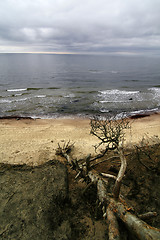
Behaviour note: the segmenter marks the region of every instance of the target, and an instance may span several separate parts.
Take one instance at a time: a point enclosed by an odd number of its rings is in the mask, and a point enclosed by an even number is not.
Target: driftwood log
[[[120,194],[121,185],[122,181],[126,168],[126,160],[122,148],[115,144],[114,146],[118,151],[121,162],[121,166],[117,177],[109,174],[99,173],[91,167],[91,162],[94,162],[90,155],[87,156],[84,162],[73,160],[70,156],[70,152],[73,146],[69,142],[62,147],[59,145],[57,150],[57,154],[62,156],[66,159],[68,163],[73,169],[77,171],[77,175],[76,178],[83,178],[87,183],[89,187],[91,183],[97,185],[97,197],[101,205],[103,210],[103,215],[105,219],[107,216],[108,228],[108,232],[109,240],[119,240],[120,238],[119,228],[117,219],[118,220],[122,221],[128,230],[131,235],[140,240],[156,240],[160,239],[160,230],[152,227],[143,221],[142,219],[145,219],[145,215],[138,217],[130,211],[133,208],[128,207],[124,199]],[[110,180],[115,181],[113,192],[108,191],[109,185]],[[156,213],[151,213],[146,217],[151,217],[156,215]]]

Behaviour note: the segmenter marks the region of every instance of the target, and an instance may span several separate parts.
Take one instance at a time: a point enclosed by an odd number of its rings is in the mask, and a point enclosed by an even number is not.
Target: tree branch
[[[118,148],[119,153],[121,161],[121,166],[117,177],[113,191],[114,198],[117,199],[118,199],[119,195],[122,182],[122,180],[124,176],[126,170],[127,164],[126,159],[122,150],[123,149],[120,149]]]

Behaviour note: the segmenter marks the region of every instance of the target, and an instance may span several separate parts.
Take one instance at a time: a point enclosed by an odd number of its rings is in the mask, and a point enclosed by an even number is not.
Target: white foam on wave
[[[6,99],[2,99],[1,98],[0,103],[11,103],[13,101],[11,100]]]
[[[126,100],[103,100],[98,102],[103,103],[124,103],[122,104],[127,103],[131,103],[131,100],[130,100],[124,99]],[[142,102],[142,99],[136,99],[136,102]],[[147,100],[143,100],[143,102],[149,102]]]
[[[155,108],[151,109],[139,110],[130,112],[130,115],[142,114],[145,113],[150,112],[148,113],[152,112],[156,112],[160,110],[158,108]]]
[[[75,96],[76,95],[72,93],[70,94],[69,94],[63,97],[68,98],[74,98]]]
[[[153,88],[149,88],[148,90],[159,91],[160,93],[160,88],[156,87],[151,87]]]
[[[147,89],[153,92],[157,95],[160,96],[160,88],[152,87],[154,88],[152,88]]]
[[[104,113],[108,113],[110,111],[107,109],[100,109],[100,112]]]
[[[28,98],[23,98],[19,99],[16,99],[15,102],[19,102],[28,100]]]
[[[153,96],[153,98],[156,102],[157,101],[158,106],[160,106],[160,88],[152,87],[154,88],[149,88],[148,90],[152,92]]]
[[[127,104],[132,102],[133,99],[135,103],[136,102],[139,102],[143,100],[143,95],[138,91],[128,91],[124,90],[112,89],[113,90],[109,90],[99,91],[98,97],[100,98],[99,101],[99,103],[104,104],[113,104],[111,103],[120,104]]]
[[[45,95],[38,95],[34,97],[41,98],[45,98],[47,96]]]
[[[22,96],[22,94],[21,93],[17,93],[17,94],[14,95],[16,96]]]
[[[112,101],[108,100],[103,100],[98,102],[103,103],[113,103],[113,99]],[[124,103],[124,101],[119,101],[121,100],[118,101],[114,100],[114,103],[117,103],[115,102],[120,103]]]
[[[113,121],[115,119],[116,120],[123,119],[127,117],[127,113],[126,112],[122,112],[117,114],[115,115],[117,116],[113,117]]]
[[[0,99],[0,103],[9,103],[20,102],[28,100],[30,98],[22,98],[18,99],[11,99],[13,100],[7,99]]]
[[[109,95],[107,94],[112,95],[116,94],[121,95],[131,95],[139,93],[139,91],[128,91],[124,90],[112,89],[113,90],[109,90],[99,91],[99,92],[104,95]]]
[[[13,92],[26,91],[28,89],[26,88],[22,89],[7,89],[8,92]]]

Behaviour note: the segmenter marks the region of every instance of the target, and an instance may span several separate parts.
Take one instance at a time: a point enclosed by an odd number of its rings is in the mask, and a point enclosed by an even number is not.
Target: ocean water
[[[156,57],[132,56],[76,55],[62,55],[40,54],[0,54],[0,116],[27,116],[45,118],[49,118],[71,116],[85,116],[96,115],[113,114],[122,115],[120,114],[133,115],[139,113],[144,113],[150,111],[160,111],[160,58]]]

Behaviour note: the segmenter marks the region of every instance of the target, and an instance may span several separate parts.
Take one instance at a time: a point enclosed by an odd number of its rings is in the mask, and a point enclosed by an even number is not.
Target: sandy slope
[[[34,165],[40,164],[51,159],[55,158],[55,150],[59,141],[62,145],[66,141],[70,140],[71,142],[75,142],[74,155],[75,157],[80,158],[85,156],[89,153],[94,154],[94,149],[93,145],[97,144],[97,139],[93,136],[90,135],[90,127],[88,119],[81,119],[37,119],[36,120],[26,119],[18,120],[14,119],[8,120],[6,119],[0,120],[0,162],[9,163],[20,164],[24,163]],[[131,130],[128,130],[126,134],[127,144],[131,144],[135,142],[139,142],[143,136],[151,136],[158,135],[160,139],[160,114],[155,114],[150,116],[143,118],[132,120]]]

